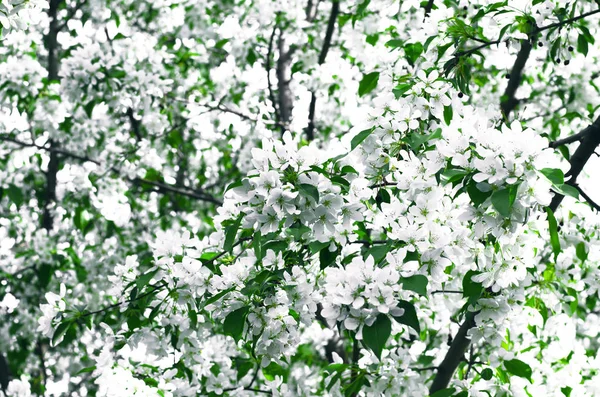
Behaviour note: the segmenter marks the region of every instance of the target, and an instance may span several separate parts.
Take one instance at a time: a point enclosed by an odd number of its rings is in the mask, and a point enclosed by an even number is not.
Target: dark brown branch
[[[133,302],[139,300],[165,288],[167,286],[164,284],[157,286],[150,286],[154,288],[152,290],[140,295],[138,295],[132,299],[131,298],[121,302],[116,303],[95,311],[91,311],[83,313],[79,315],[78,319],[87,317],[105,312],[121,306],[125,304]]]
[[[221,205],[224,203],[218,199],[200,191],[192,190],[185,188],[178,187],[171,185],[155,181],[152,181],[140,178],[129,179],[131,181],[138,184],[143,184],[155,187],[157,192],[164,193],[174,193],[196,199],[203,201],[210,202],[217,205]]]
[[[0,353],[0,386],[4,394],[5,393],[6,395],[6,390],[12,376],[8,363],[3,353]]]
[[[467,312],[466,318],[452,342],[448,351],[442,362],[438,368],[434,379],[429,391],[432,394],[447,387],[459,364],[464,360],[464,356],[471,342],[467,335],[468,331],[475,326],[475,317],[478,312]]]
[[[318,61],[318,65],[322,65],[325,61],[326,57],[330,47],[339,11],[339,0],[332,0],[332,6],[325,37]],[[306,128],[306,137],[308,141],[312,141],[314,138],[314,130],[315,128],[314,121],[316,110],[316,96],[315,92],[312,92],[310,105],[309,106],[309,120],[308,125]]]
[[[552,148],[556,148],[560,146],[578,141],[579,141],[589,133],[590,129],[587,128],[578,133],[562,139],[555,141],[549,143],[549,147]]]
[[[600,212],[600,205],[593,201],[582,189],[578,184],[573,184],[572,186],[576,188],[579,192],[580,195],[586,200],[589,205],[597,211]]]
[[[50,0],[49,4],[48,15],[50,20],[48,33],[44,38],[44,42],[47,52],[47,69],[49,81],[59,81],[58,68],[59,70],[58,45],[57,37],[60,30],[59,22],[57,17],[58,9],[64,0]],[[56,191],[57,175],[59,167],[59,160],[56,151],[50,151],[50,157],[46,173],[46,186],[44,194],[42,221],[42,227],[48,231],[52,230],[53,226],[53,216],[50,208],[56,200]],[[52,148],[56,147],[56,143],[51,139],[48,144]]]
[[[429,16],[433,8],[434,2],[434,0],[429,0],[425,6],[424,8],[425,12],[425,14],[424,12],[425,17]]]
[[[501,101],[501,109],[504,116],[507,121],[510,114],[514,109],[518,105],[519,101],[516,97],[516,92],[521,82],[522,74],[523,70],[531,52],[532,46],[531,42],[528,40],[522,40],[520,49],[510,74],[509,80]]]
[[[348,358],[345,351],[342,340],[338,337],[336,338],[330,338],[325,346],[325,355],[329,363],[334,363],[333,354],[334,352],[338,354],[342,359],[344,363],[348,363]],[[325,328],[330,328],[326,320],[321,314],[323,307],[319,302],[317,305],[316,320]]]
[[[0,141],[4,141],[14,143],[20,146],[25,147],[32,147],[50,152],[52,152],[79,160],[85,162],[91,162],[98,165],[101,165],[101,163],[86,156],[76,154],[59,148],[55,146],[43,146],[32,143],[24,142],[8,136],[0,135]]]
[[[457,290],[435,290],[431,292],[431,295],[440,294],[463,294],[463,291]]]
[[[46,385],[47,381],[47,370],[45,362],[45,353],[44,355],[45,344],[40,341],[42,340],[38,339],[34,350],[35,353],[38,357],[40,361],[40,377],[43,385]]]
[[[571,23],[586,17],[600,12],[600,8],[599,10],[592,11],[573,18],[558,22],[534,29],[528,36],[531,39],[535,37],[540,33],[546,30],[556,27],[563,26],[567,24]],[[490,46],[504,42],[506,42],[510,39],[499,39],[487,42],[473,48],[458,52],[453,55],[456,57],[467,56],[477,51]]]
[[[563,26],[595,14],[599,13],[600,9],[596,9],[598,10],[591,11],[572,18],[561,21],[541,27],[534,31],[534,33],[538,33],[552,28],[557,27]]]
[[[141,120],[136,119],[134,113],[133,108],[129,107],[127,108],[126,114],[129,120],[132,132],[133,132],[138,142],[142,140],[141,129]]]
[[[271,61],[272,57],[274,40],[276,32],[278,28],[277,22],[275,23],[270,37],[265,65],[267,73],[267,79],[269,95],[269,98],[274,109],[275,119],[276,123],[280,124],[280,117],[278,107],[276,102],[271,80],[270,73],[272,66]]]
[[[280,29],[280,35],[278,41],[278,48],[279,56],[277,61],[276,76],[277,74],[278,96],[279,111],[280,121],[279,119],[282,136],[286,129],[284,126],[288,124],[291,118],[293,105],[292,93],[289,86],[291,81],[288,77],[289,65],[292,57],[293,49],[286,49],[284,36],[283,35],[283,29]]]
[[[76,6],[69,9],[64,21],[58,26],[59,31],[62,31],[67,25],[68,21],[72,19],[75,15],[87,2],[87,0],[83,0],[79,2],[75,5]]]
[[[600,144],[600,117],[580,133],[584,133],[584,136],[581,140],[580,144],[569,161],[570,165],[570,170],[564,175],[571,177],[566,183],[575,187],[577,178],[583,169],[588,160],[594,153],[596,149]],[[555,212],[564,198],[564,194],[556,193],[549,207],[554,212]]]
[[[174,186],[156,181],[151,181],[141,178],[128,178],[129,181],[134,183],[150,185],[156,188],[158,192],[164,193],[169,192],[178,194],[204,201],[213,203],[217,205],[221,205],[222,201],[212,196],[205,192],[197,190],[192,190],[188,188]],[[8,137],[0,136],[0,141],[6,141],[14,143],[24,147],[33,147],[53,153],[56,153],[85,162],[90,162],[100,166],[103,164],[99,161],[95,160],[91,158],[54,147],[41,146],[31,143],[24,142]],[[119,170],[113,167],[109,170],[116,174],[120,174]]]

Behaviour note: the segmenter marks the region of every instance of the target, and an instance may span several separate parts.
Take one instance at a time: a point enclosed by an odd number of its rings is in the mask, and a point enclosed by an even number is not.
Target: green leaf
[[[135,281],[137,287],[140,292],[150,281],[157,272],[157,270],[154,270],[154,271],[143,274],[137,277]]]
[[[452,388],[448,388],[440,390],[430,395],[430,397],[449,397],[453,396],[456,390],[454,387],[450,387]]]
[[[558,185],[554,186],[554,189],[559,193],[565,196],[569,196],[575,198],[575,199],[579,199],[579,191],[574,187],[570,185],[565,183],[566,184]]]
[[[312,254],[319,252],[326,247],[330,246],[330,242],[324,242],[314,241],[310,243],[309,244],[309,248]]]
[[[263,257],[264,253],[262,249],[262,242],[261,240],[262,238],[260,230],[259,230],[254,233],[253,243],[253,247],[256,257],[257,261],[261,261]]]
[[[94,366],[87,367],[83,368],[76,373],[76,375],[79,375],[85,373],[93,372],[96,368],[95,364]]]
[[[493,206],[498,212],[501,215],[506,218],[510,217],[513,205],[515,201],[518,187],[517,185],[511,185],[511,186],[493,192],[491,196],[491,202]]]
[[[17,207],[18,209],[23,203],[25,198],[23,192],[20,188],[13,184],[10,184],[8,188],[6,190],[8,197]]]
[[[234,244],[238,229],[239,229],[244,214],[240,213],[234,223],[229,226],[225,228],[225,235],[224,250],[231,253]]]
[[[314,185],[303,183],[304,184],[299,184],[298,189],[303,195],[308,197],[312,197],[317,205],[319,202],[319,194],[318,189]]]
[[[203,305],[204,307],[209,305],[215,302],[228,293],[234,290],[235,288],[236,287],[231,287],[227,289],[219,292],[211,297],[205,301]]]
[[[406,58],[410,65],[413,67],[416,61],[423,51],[423,46],[420,42],[416,42],[418,43],[406,44],[404,47]]]
[[[399,308],[404,309],[403,315],[396,317],[395,315],[394,318],[395,320],[400,323],[408,326],[412,328],[420,335],[420,326],[415,307],[413,304],[407,301],[401,300],[398,305]]]
[[[365,325],[363,329],[363,342],[380,360],[381,358],[382,351],[391,333],[391,321],[387,315],[383,314],[379,314],[376,320],[370,327]]]
[[[493,377],[493,373],[492,369],[489,368],[485,368],[481,373],[481,377],[485,380],[489,380]]]
[[[562,171],[563,170],[552,168],[545,168],[539,171],[554,185],[562,185],[564,182],[564,175]]]
[[[514,375],[522,378],[527,379],[532,383],[531,377],[532,375],[532,370],[530,366],[522,361],[517,359],[513,359],[504,362],[505,367],[508,372]]]
[[[327,249],[323,249],[319,251],[320,269],[324,269],[334,263],[336,259],[340,252],[339,248],[332,252]]]
[[[396,98],[397,99],[410,90],[413,86],[413,84],[409,83],[405,83],[397,85],[393,90],[392,90]]]
[[[394,49],[397,48],[402,47],[404,43],[404,41],[399,39],[392,39],[388,41],[385,44],[386,47]]]
[[[225,192],[226,192],[234,188],[239,187],[243,185],[243,182],[240,180],[233,182],[228,185],[225,190]]]
[[[453,117],[453,111],[452,106],[444,106],[443,114],[444,120],[447,125],[450,125],[451,121]]]
[[[399,282],[401,283],[404,289],[410,290],[415,292],[423,296],[427,295],[427,290],[428,280],[426,276],[422,275],[414,275],[409,277],[401,277]]]
[[[62,339],[72,325],[73,323],[70,321],[66,321],[59,324],[54,332],[53,336],[52,337],[52,346],[56,346]]]
[[[90,118],[92,117],[93,110],[96,104],[96,102],[97,101],[93,100],[84,105],[84,109],[87,116]]]
[[[358,94],[362,97],[375,89],[378,83],[380,72],[370,72],[372,73],[364,74],[359,84]]]
[[[241,338],[243,333],[246,320],[250,308],[247,305],[228,314],[225,319],[223,325],[223,330],[225,334],[233,337],[237,343]]]
[[[555,260],[561,251],[561,247],[557,229],[557,222],[553,213],[550,208],[546,208],[546,213],[547,211],[549,225],[550,241],[554,255]]]
[[[588,52],[588,42],[586,37],[582,34],[581,33],[578,37],[577,42],[577,50],[585,56],[587,56]]]
[[[527,300],[525,304],[526,306],[534,308],[534,309],[538,310],[543,319],[545,324],[548,318],[548,309],[543,300],[537,297],[532,297]]]
[[[473,182],[468,184],[467,188],[467,192],[472,202],[474,207],[478,207],[492,194],[491,191],[487,192],[483,192],[477,188],[476,184],[477,183]]]
[[[352,138],[351,143],[351,150],[353,150],[369,136],[373,131],[372,127],[371,129],[367,129],[360,132],[354,137]]]
[[[442,180],[446,183],[444,184],[453,183],[460,183],[468,173],[467,171],[459,168],[454,168],[456,169],[449,169],[445,171],[441,174]]]
[[[581,242],[576,245],[576,254],[577,258],[584,262],[587,260],[588,254],[587,249],[586,251],[586,246],[584,242]]]
[[[364,373],[361,372],[349,385],[344,388],[344,395],[345,397],[349,397],[356,396],[360,390],[366,379]]]
[[[472,277],[481,273],[473,270],[469,270],[464,276],[462,281],[463,293],[463,297],[468,298],[473,298],[478,299],[483,291],[483,287],[481,283],[476,282],[472,280]]]

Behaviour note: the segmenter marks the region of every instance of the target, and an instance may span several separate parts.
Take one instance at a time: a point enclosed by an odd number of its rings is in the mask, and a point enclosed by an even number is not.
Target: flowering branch
[[[538,35],[537,34],[549,29],[566,25],[576,21],[598,13],[600,13],[600,9],[591,11],[572,18],[561,21],[537,28],[528,34],[530,39]],[[493,45],[509,41],[508,37],[507,39],[499,39],[487,42],[473,48],[458,52],[453,55],[457,58],[463,56],[467,56],[481,49],[489,47]]]

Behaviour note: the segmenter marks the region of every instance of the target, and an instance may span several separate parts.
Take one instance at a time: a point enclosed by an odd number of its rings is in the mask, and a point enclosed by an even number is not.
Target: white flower
[[[11,293],[6,293],[6,294],[0,303],[0,313],[4,311],[6,313],[11,313],[16,309],[19,304],[19,299],[15,298]]]

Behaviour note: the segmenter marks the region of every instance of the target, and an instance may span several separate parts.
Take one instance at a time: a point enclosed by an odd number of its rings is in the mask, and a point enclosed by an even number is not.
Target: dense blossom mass
[[[600,194],[594,173],[600,165],[600,43],[600,6],[597,1],[329,0],[1,0],[0,17],[0,397],[93,396],[429,396],[436,397],[533,396],[600,397]]]

